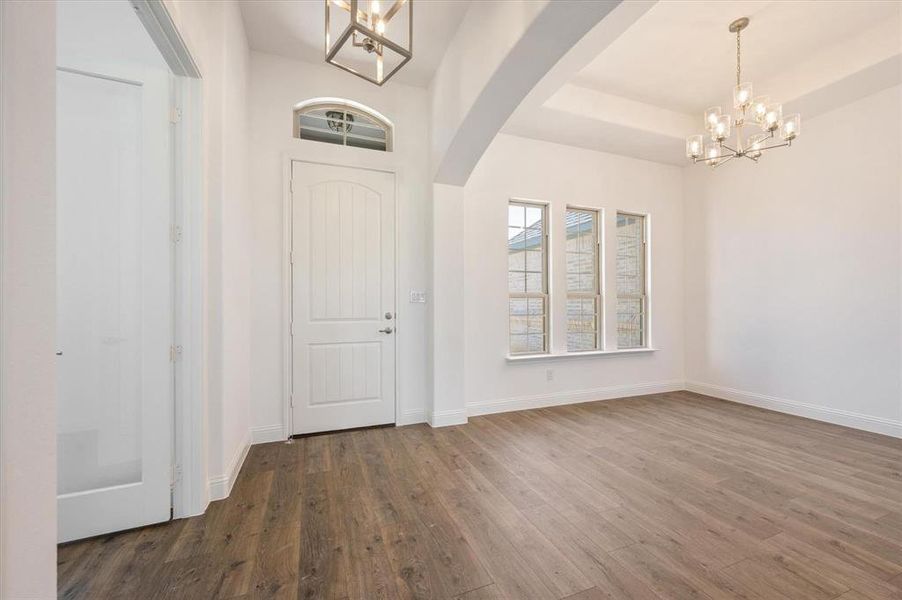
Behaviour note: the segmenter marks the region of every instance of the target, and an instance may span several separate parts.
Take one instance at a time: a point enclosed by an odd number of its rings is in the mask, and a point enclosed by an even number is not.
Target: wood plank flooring
[[[672,599],[875,600],[902,599],[902,441],[712,399],[688,391],[472,418],[467,425],[433,430],[426,425],[338,433],[252,447],[230,498],[212,504],[204,516],[61,546],[58,553],[60,598],[210,598],[532,600]]]

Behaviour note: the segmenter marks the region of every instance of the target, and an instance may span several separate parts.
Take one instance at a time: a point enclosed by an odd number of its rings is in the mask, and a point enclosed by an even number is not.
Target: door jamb
[[[206,408],[204,314],[206,298],[204,290],[204,258],[206,210],[203,185],[202,80],[182,76],[175,78],[176,106],[181,114],[173,128],[174,190],[173,238],[174,256],[174,384],[172,488],[172,512],[174,519],[203,514],[209,502],[209,491],[206,458]]]
[[[206,209],[203,180],[203,157],[202,110],[203,84],[201,72],[163,0],[129,0],[173,74],[172,121],[173,269],[173,399],[172,491],[171,508],[174,519],[203,514],[209,502],[206,458],[204,332],[204,257]]]
[[[283,399],[283,438],[290,439],[294,434],[292,402],[293,380],[293,356],[291,328],[292,324],[292,240],[293,207],[292,196],[292,179],[293,163],[298,162],[310,164],[380,172],[392,174],[394,181],[394,256],[393,265],[395,289],[394,308],[396,333],[402,316],[399,309],[400,299],[400,259],[399,244],[400,210],[401,196],[399,187],[403,169],[396,166],[374,165],[362,165],[357,161],[318,161],[309,159],[293,153],[282,153],[283,186],[283,238],[282,261],[282,313],[283,377],[282,393]],[[394,418],[396,425],[400,416],[401,367],[400,363],[402,336],[396,334],[394,352],[395,357]]]

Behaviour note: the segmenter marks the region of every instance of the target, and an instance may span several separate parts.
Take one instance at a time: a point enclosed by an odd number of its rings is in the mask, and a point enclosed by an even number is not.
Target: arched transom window
[[[301,103],[294,108],[294,136],[301,139],[383,151],[392,151],[392,125],[387,119],[378,113],[360,104],[340,99],[318,99]]]

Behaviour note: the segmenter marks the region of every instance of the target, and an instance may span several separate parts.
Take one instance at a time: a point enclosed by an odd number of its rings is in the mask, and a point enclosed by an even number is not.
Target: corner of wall
[[[249,429],[243,441],[239,446],[235,454],[230,461],[224,474],[216,477],[210,478],[208,482],[209,496],[210,501],[215,501],[224,499],[229,496],[241,470],[252,444],[252,439],[250,430]]]
[[[284,441],[285,437],[285,430],[282,423],[265,426],[259,426],[250,428],[251,445],[280,441]]]
[[[466,424],[468,421],[468,408],[457,409],[440,411],[431,413],[427,422],[430,426],[434,428]]]
[[[427,412],[425,408],[420,409],[416,409],[401,412],[396,419],[396,425],[399,426],[409,425],[428,422]]]

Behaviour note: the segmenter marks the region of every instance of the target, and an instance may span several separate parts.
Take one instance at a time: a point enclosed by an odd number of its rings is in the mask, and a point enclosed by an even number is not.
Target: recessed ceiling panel
[[[884,26],[890,22],[898,30],[900,4],[894,1],[850,0],[827,1],[795,0],[761,1],[742,0],[736,1],[660,1],[578,74],[573,83],[633,100],[692,114],[701,114],[705,107],[718,104],[729,105],[732,87],[735,83],[736,36],[727,30],[730,21],[742,16],[750,17],[751,23],[742,34],[742,61],[743,81],[753,81],[761,94],[789,93],[791,86],[782,80],[799,78],[780,77],[813,62],[824,49],[848,43],[872,30],[889,31],[891,35],[869,40],[871,44],[898,45],[898,32],[893,41],[893,29]],[[849,67],[845,60],[831,60],[829,65],[814,65],[804,73],[810,80],[808,92],[847,74],[838,72]],[[778,81],[783,89],[764,89],[769,81]],[[837,78],[829,71],[831,67],[837,70]]]

